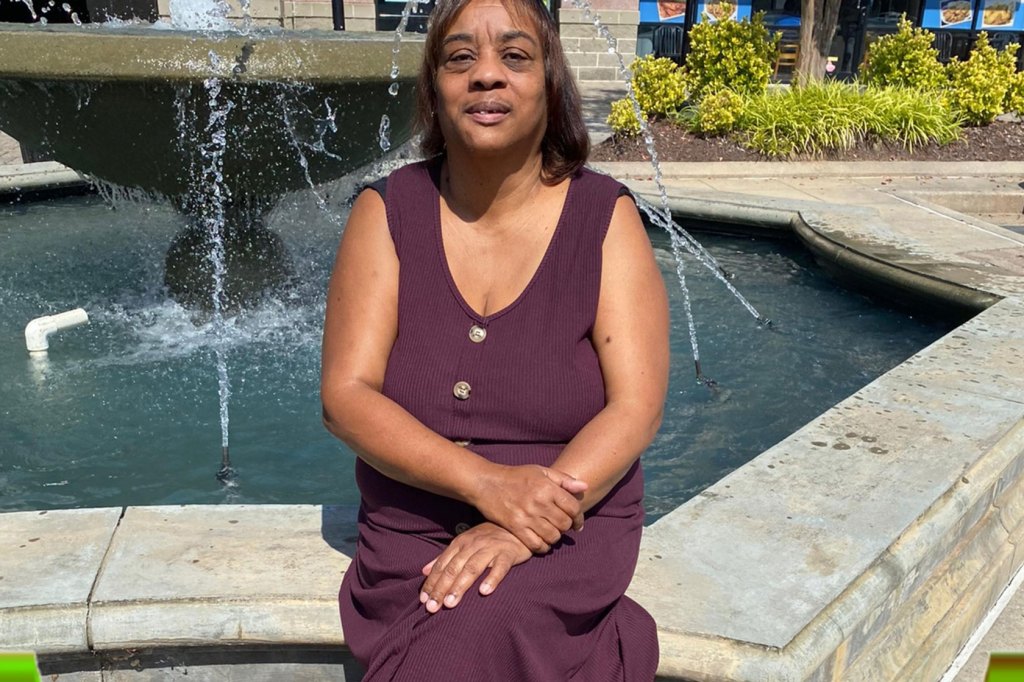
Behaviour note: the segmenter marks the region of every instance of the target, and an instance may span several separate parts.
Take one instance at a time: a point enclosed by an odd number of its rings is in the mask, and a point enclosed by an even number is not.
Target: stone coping
[[[647,528],[630,594],[655,615],[662,647],[660,675],[673,680],[929,679],[941,672],[1024,557],[1024,487],[1024,299],[1017,258],[1024,237],[915,204],[899,192],[866,194],[863,201],[840,182],[846,206],[674,186],[670,202],[675,212],[705,219],[746,221],[797,234],[822,259],[893,287],[908,281],[935,282],[929,295],[982,312]],[[255,506],[197,506],[21,512],[0,515],[0,647],[56,655],[76,652],[190,646],[344,644],[334,599],[353,541],[340,535],[337,510],[322,506]],[[812,196],[821,187],[804,183],[798,190]],[[640,180],[631,183],[638,193],[650,188]]]
[[[154,28],[51,25],[44,28],[36,25],[4,24],[0,27],[0,79],[33,80],[201,82],[209,76],[237,81],[334,82],[343,79],[375,82],[389,80],[394,41],[392,34],[324,31],[256,31],[252,33],[226,32],[207,33],[163,30]],[[418,72],[422,56],[423,36],[405,36],[396,58],[403,80]]]

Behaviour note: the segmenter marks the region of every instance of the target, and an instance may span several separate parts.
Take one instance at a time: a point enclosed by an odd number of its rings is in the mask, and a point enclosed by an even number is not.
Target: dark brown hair
[[[584,165],[589,154],[589,139],[583,118],[579,92],[562,49],[558,30],[549,12],[540,0],[501,0],[509,13],[530,18],[538,30],[544,61],[548,122],[541,146],[543,169],[542,173],[545,184],[553,185],[574,174]],[[458,15],[472,0],[439,0],[431,14],[417,86],[417,107],[414,125],[422,135],[421,150],[428,159],[444,152],[445,142],[436,116],[437,100],[435,81],[441,57],[443,39]]]

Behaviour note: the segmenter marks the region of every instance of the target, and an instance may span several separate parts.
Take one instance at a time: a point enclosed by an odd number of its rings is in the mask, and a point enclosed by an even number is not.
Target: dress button
[[[470,396],[471,388],[470,384],[464,381],[458,381],[453,388],[453,393],[456,398],[460,400],[467,400]]]
[[[469,337],[472,342],[477,343],[481,343],[487,337],[487,330],[479,325],[472,325],[469,330]]]
[[[456,525],[454,529],[455,535],[459,535],[469,530],[470,529],[470,525],[464,522],[461,522]]]

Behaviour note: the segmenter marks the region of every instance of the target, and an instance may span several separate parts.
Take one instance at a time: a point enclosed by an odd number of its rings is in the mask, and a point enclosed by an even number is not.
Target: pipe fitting
[[[46,353],[49,347],[48,338],[50,334],[89,323],[88,315],[84,309],[78,308],[53,315],[39,317],[29,322],[25,329],[26,348],[31,353]]]

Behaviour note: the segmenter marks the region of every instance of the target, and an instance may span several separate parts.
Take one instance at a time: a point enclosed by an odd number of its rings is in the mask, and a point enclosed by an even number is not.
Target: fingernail
[[[426,604],[426,608],[428,612],[434,613],[438,610],[439,606],[438,602],[432,599],[429,599]]]
[[[482,594],[490,594],[493,589],[490,583],[485,582],[481,586],[480,590]]]
[[[450,607],[448,608],[454,607],[457,601],[455,594],[450,594],[445,597],[444,602],[445,606]]]
[[[429,595],[425,591],[421,591],[419,598],[421,604],[426,604],[429,598]]]

